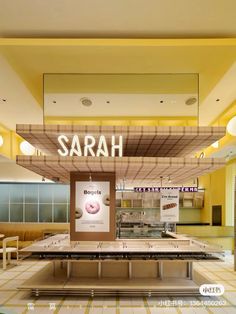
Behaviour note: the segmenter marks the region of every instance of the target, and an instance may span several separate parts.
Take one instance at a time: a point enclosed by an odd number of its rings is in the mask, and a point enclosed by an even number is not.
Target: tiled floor
[[[130,297],[114,297],[98,298],[76,297],[41,297],[39,298],[33,297],[27,292],[18,291],[16,288],[46,264],[44,261],[32,261],[28,260],[20,262],[18,266],[11,267],[6,271],[0,270],[0,314],[29,313],[42,314],[46,313],[55,314],[152,314],[179,313],[188,314],[193,313],[200,314],[209,313],[236,314],[236,272],[233,271],[233,261],[232,257],[228,257],[224,263],[211,262],[201,263],[194,263],[194,267],[207,277],[216,282],[222,284],[225,288],[225,292],[223,296],[217,298],[213,297],[152,297],[148,298],[142,297],[138,298]]]

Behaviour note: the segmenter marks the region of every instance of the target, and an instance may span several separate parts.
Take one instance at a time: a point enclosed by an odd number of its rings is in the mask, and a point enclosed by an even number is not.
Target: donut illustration
[[[85,203],[85,210],[90,214],[94,214],[98,213],[99,209],[100,211],[100,206],[98,202],[96,201],[89,201]]]
[[[103,203],[105,206],[109,206],[110,204],[110,199],[109,195],[104,195],[103,198]]]
[[[76,208],[75,213],[75,219],[78,219],[82,217],[83,213],[82,209],[80,208]]]

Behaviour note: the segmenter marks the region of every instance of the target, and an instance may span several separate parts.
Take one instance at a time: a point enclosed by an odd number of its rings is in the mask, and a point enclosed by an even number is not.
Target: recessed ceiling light
[[[92,105],[92,101],[88,98],[86,97],[81,98],[80,100],[82,104],[83,105],[87,107],[91,106]]]
[[[195,104],[197,102],[197,98],[195,97],[192,97],[188,98],[185,102],[185,104],[189,106]]]

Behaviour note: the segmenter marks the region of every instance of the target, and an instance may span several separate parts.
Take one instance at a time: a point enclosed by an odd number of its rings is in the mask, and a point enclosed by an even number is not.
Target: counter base
[[[156,278],[119,278],[115,277],[105,278],[83,277],[77,277],[72,275],[68,278],[64,268],[59,266],[56,270],[56,275],[54,271],[52,263],[48,263],[43,269],[39,271],[18,288],[20,290],[26,290],[31,291],[32,294],[36,296],[49,295],[65,295],[88,296],[92,297],[99,296],[112,296],[116,295],[123,296],[144,296],[148,297],[160,295],[160,296],[164,296],[171,295],[169,296],[199,295],[199,285],[189,278],[162,278],[164,279]]]

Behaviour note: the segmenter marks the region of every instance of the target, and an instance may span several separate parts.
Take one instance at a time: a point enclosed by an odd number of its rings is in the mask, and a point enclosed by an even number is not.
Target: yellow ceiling
[[[199,1],[181,0],[177,1],[171,0],[121,0],[117,1],[105,0],[98,1],[72,0],[57,0],[51,1],[33,0],[1,0],[0,21],[0,36],[12,38],[16,37],[39,38],[83,38],[201,38],[236,37],[235,13],[236,9],[236,4],[235,0],[197,0]]]
[[[134,94],[198,94],[198,74],[120,74],[74,74],[44,74],[44,93],[60,94],[69,93],[102,93],[109,94],[111,93]]]
[[[0,51],[6,58],[11,65],[24,82],[37,101],[42,105],[43,99],[43,73],[199,73],[200,77],[200,102],[204,99],[224,74],[236,60],[236,39],[19,39],[13,39],[0,38]]]

